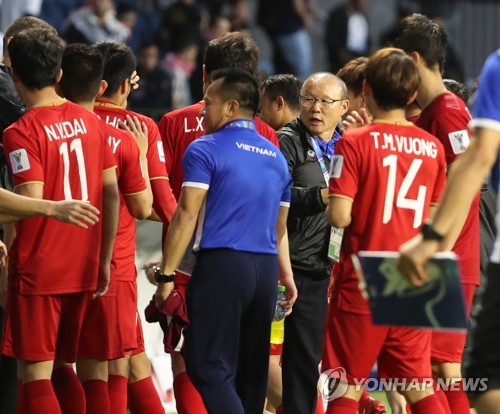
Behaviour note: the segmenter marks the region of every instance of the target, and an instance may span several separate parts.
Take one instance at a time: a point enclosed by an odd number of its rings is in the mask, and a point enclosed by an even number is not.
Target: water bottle
[[[285,286],[279,285],[278,288],[278,293],[276,303],[275,312],[271,326],[271,338],[270,340],[271,344],[282,344],[284,341],[284,321],[286,309],[279,306],[279,302],[285,301]]]

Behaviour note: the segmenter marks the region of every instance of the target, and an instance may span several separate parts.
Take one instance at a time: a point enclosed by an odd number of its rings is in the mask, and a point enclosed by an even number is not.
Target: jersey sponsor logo
[[[48,126],[44,125],[45,132],[50,142],[59,140],[64,139],[70,139],[83,134],[87,134],[87,129],[83,120],[83,117],[79,119],[74,119],[70,121],[57,122]]]
[[[196,127],[192,124],[188,124],[188,118],[184,118],[184,132],[192,132],[203,131],[203,121],[204,117],[202,116],[197,116],[196,119]]]
[[[342,170],[344,159],[343,155],[342,155],[336,154],[338,155],[333,155],[330,167],[330,177],[333,178],[340,178]]]
[[[374,145],[375,149],[389,150],[395,152],[404,153],[421,156],[422,155],[432,158],[437,158],[437,147],[435,143],[422,138],[397,135],[398,134],[382,133],[374,131],[370,133],[374,140]]]
[[[29,170],[30,170],[30,165],[26,149],[20,149],[18,150],[12,151],[9,155],[12,167],[13,173],[15,174]]]
[[[460,131],[455,131],[448,134],[452,148],[454,154],[459,154],[464,152],[469,145],[470,141],[469,135],[467,130],[458,130]]]
[[[272,151],[264,148],[252,146],[247,144],[236,142],[236,146],[240,149],[246,151],[268,156],[275,158],[277,157],[276,151]]]
[[[160,162],[166,163],[164,162],[166,162],[164,150],[163,143],[162,141],[157,141],[157,148]]]
[[[108,144],[112,150],[113,154],[115,154],[119,145],[120,145],[121,141],[121,139],[116,139],[115,137],[109,136],[108,139]]]

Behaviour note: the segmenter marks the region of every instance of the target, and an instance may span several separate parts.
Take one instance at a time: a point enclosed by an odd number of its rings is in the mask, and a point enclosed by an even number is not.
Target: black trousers
[[[268,376],[270,327],[274,312],[277,294],[278,270],[277,256],[236,251],[224,249],[200,251],[187,290],[187,307],[190,324],[185,332],[187,373],[201,395],[209,414],[262,414],[264,406]]]
[[[471,332],[469,346],[466,350],[467,355],[464,366],[464,377],[472,379],[487,379],[487,381],[479,383],[477,389],[469,389],[469,393],[476,395],[487,390],[500,389],[500,354],[499,350],[500,338],[500,265],[495,263],[490,263],[488,268],[487,279],[481,297],[481,307],[477,315],[473,315],[473,328]]]
[[[283,414],[314,414],[317,398],[317,382],[319,378],[318,364],[321,362],[324,333],[324,327],[327,309],[327,294],[329,279],[319,280],[313,280],[294,272],[294,277],[298,292],[298,298],[294,305],[292,314],[285,319],[285,338],[283,346],[282,365],[283,393]]]

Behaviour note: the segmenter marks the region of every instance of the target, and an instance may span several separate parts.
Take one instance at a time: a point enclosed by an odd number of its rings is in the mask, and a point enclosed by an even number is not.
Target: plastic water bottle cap
[[[282,285],[278,285],[278,292],[284,292],[286,291],[286,287]]]

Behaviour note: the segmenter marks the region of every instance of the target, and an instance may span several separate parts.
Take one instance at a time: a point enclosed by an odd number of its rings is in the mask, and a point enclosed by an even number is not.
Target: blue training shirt
[[[246,119],[230,121],[216,132],[197,139],[190,144],[183,158],[184,179],[183,186],[195,187],[208,190],[206,199],[199,216],[194,249],[226,248],[241,251],[271,254],[277,254],[276,241],[276,223],[280,206],[289,206],[291,179],[285,159],[278,148],[256,132],[254,121]]]
[[[485,128],[500,132],[500,48],[488,57],[483,67],[480,78],[479,85],[473,109],[473,118],[470,123],[471,130],[478,128]],[[491,261],[495,263],[500,263],[500,233],[498,231],[491,255]],[[499,191],[498,171],[494,171],[492,175],[494,187]],[[496,218],[497,226],[500,224],[500,209],[499,207]],[[500,203],[500,190],[498,193],[498,200]],[[498,158],[495,168],[499,167]]]

